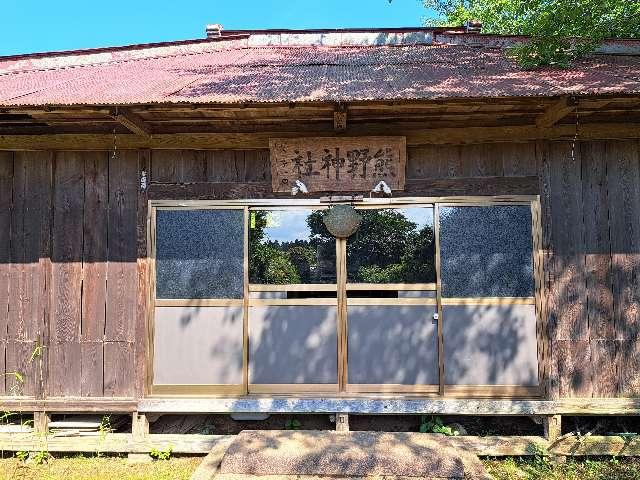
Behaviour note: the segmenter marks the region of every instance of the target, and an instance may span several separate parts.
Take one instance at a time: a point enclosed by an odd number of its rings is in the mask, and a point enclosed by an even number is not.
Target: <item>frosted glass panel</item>
[[[200,210],[158,210],[156,216],[156,244],[157,298],[191,299],[212,298],[242,298],[244,281],[244,212],[238,209],[230,210],[204,209]]]
[[[445,356],[445,382],[451,385],[518,385],[533,386],[538,384],[536,317],[534,305],[459,305],[443,307],[443,332]]]
[[[154,341],[154,384],[241,384],[243,379],[243,306],[233,307],[156,307],[155,312]]]
[[[257,384],[337,384],[337,308],[333,306],[262,306],[249,308],[249,383]]]
[[[394,384],[417,385],[438,384],[438,360],[437,323],[432,319],[437,306],[348,306],[348,381],[352,384]]]
[[[529,297],[534,295],[534,281],[533,276],[531,211],[529,206],[490,206],[486,207],[440,207],[440,240],[442,283],[443,297]]]

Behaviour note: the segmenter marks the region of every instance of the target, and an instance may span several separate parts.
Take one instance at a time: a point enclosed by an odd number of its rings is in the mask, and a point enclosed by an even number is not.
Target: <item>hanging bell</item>
[[[334,237],[341,238],[347,238],[357,231],[362,221],[362,217],[357,212],[353,206],[349,205],[339,204],[328,209],[323,216],[323,222],[327,229]]]

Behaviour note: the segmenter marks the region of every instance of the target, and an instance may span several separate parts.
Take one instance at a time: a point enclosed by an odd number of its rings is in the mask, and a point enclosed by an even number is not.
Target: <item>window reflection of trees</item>
[[[360,229],[347,241],[347,268],[349,281],[361,283],[431,283],[436,281],[435,266],[435,248],[433,224],[426,221],[431,208],[411,208],[416,212],[423,213],[425,223],[421,226],[410,220],[409,216],[401,209],[360,210],[363,219]]]
[[[360,211],[363,219],[360,229],[348,240],[347,249],[348,280],[352,282],[373,283],[435,283],[435,248],[431,209],[425,208],[413,208],[417,212],[424,212],[424,224],[413,223],[402,209],[377,209]],[[268,210],[252,211],[249,245],[250,251],[250,283],[271,284],[321,283],[334,283],[336,279],[336,264],[335,239],[326,229],[322,220],[322,210],[309,211],[305,221],[309,232],[308,238],[299,238],[289,241],[280,241],[269,238],[268,228]],[[280,211],[283,227],[287,222],[287,211]]]
[[[268,227],[268,217],[271,212],[264,210],[259,210],[251,212],[252,218],[250,227],[249,245],[250,283],[262,284],[336,283],[336,253],[335,240],[326,230],[321,220],[321,211],[310,211],[306,218],[306,222],[309,232],[308,238],[299,238],[289,241],[272,240],[269,236],[268,229],[274,230],[279,227]],[[284,211],[280,211],[282,225],[287,225],[287,218],[291,213]]]

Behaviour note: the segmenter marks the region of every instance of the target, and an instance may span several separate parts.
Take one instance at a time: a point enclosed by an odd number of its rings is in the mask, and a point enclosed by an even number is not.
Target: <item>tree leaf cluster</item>
[[[492,34],[529,36],[530,40],[524,41],[509,49],[508,53],[524,68],[529,69],[544,66],[568,67],[572,61],[593,52],[606,38],[640,38],[640,1],[636,0],[424,0],[425,7],[434,10],[438,16],[426,20],[431,24],[435,23],[444,26],[462,26],[465,22],[476,20],[482,22],[482,32]]]

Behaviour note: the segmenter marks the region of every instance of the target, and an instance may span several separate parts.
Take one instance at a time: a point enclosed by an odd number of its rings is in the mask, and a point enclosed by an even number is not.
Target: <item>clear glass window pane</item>
[[[303,284],[336,283],[336,240],[324,227],[321,210],[305,209],[278,210],[261,209],[251,211],[249,217],[249,265],[250,283],[259,284]]]
[[[347,265],[348,281],[355,283],[430,283],[436,282],[435,265],[435,249],[432,207],[406,207],[408,208],[364,209],[358,210],[363,219],[360,228],[347,240]]]
[[[156,218],[156,297],[162,299],[190,299],[243,298],[244,287],[244,210],[199,209],[201,210],[157,210]]]
[[[534,295],[534,287],[532,254],[533,250],[531,209],[528,205],[516,206],[450,207],[440,207],[440,242],[442,285],[442,292],[444,297],[530,297]]]

